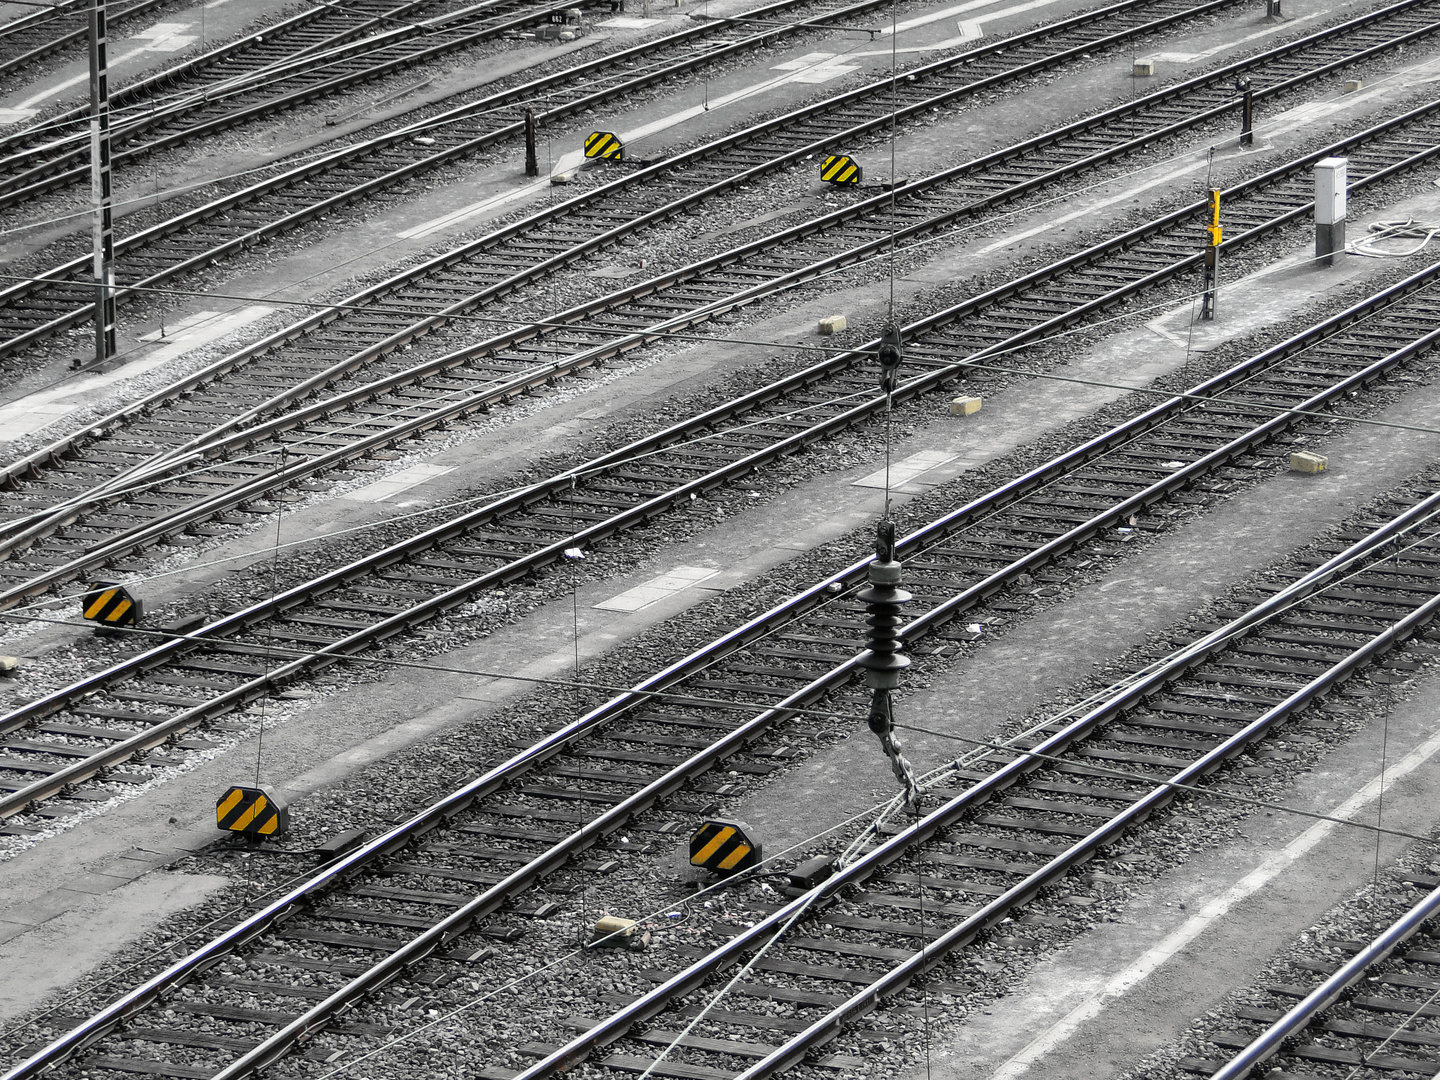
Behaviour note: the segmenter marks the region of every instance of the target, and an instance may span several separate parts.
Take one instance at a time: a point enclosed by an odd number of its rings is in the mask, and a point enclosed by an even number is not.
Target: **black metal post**
[[[95,365],[103,365],[116,354],[114,282],[114,251],[112,212],[107,44],[106,0],[92,0],[89,15],[89,60],[91,119],[91,173],[92,179],[94,272],[96,292],[95,311]]]
[[[525,174],[530,177],[538,176],[540,171],[538,163],[537,142],[537,127],[535,115],[532,109],[527,107],[525,111],[525,125],[526,157]]]
[[[1242,115],[1242,120],[1239,144],[1243,146],[1250,146],[1254,144],[1253,127],[1253,94],[1251,82],[1247,79],[1239,79],[1237,83],[1237,90],[1241,93]]]

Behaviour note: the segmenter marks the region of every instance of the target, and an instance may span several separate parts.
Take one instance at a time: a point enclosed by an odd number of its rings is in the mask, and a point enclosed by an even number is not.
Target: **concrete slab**
[[[0,1022],[9,1021],[23,1014],[45,996],[79,981],[118,949],[141,938],[173,914],[189,908],[230,883],[222,876],[158,873],[87,899],[37,926],[26,927],[24,932],[0,941],[0,968],[7,974],[0,981]]]

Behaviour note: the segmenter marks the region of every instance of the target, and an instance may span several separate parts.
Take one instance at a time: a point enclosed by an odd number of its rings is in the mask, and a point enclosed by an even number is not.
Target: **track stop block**
[[[690,864],[717,874],[731,874],[756,866],[762,861],[762,845],[753,838],[751,827],[746,823],[715,820],[706,820],[690,836]]]

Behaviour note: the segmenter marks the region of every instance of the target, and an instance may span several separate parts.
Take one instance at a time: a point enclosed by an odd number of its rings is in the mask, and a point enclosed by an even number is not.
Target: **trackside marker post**
[[[1314,167],[1315,189],[1315,253],[1319,265],[1333,265],[1337,255],[1343,255],[1345,250],[1345,227],[1347,204],[1347,174],[1348,158],[1331,157],[1320,160]]]
[[[1236,90],[1241,94],[1241,130],[1239,140],[1239,146],[1250,146],[1254,144],[1253,121],[1253,92],[1251,83],[1248,78],[1238,78],[1236,84]]]

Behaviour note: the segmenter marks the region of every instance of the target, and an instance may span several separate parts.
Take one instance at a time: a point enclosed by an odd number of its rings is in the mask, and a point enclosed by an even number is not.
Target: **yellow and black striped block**
[[[826,158],[821,167],[820,177],[822,181],[837,184],[859,184],[863,178],[863,168],[848,155],[833,155]]]
[[[585,141],[585,157],[590,158],[599,158],[620,161],[624,159],[623,145],[616,134],[608,132],[592,132]]]
[[[289,814],[287,805],[264,787],[237,786],[229,787],[217,800],[216,809],[217,827],[222,830],[238,833],[250,839],[271,838],[284,834],[289,828]]]
[[[144,610],[140,601],[131,596],[127,590],[117,584],[109,582],[95,582],[90,584],[87,591],[82,597],[82,614],[85,619],[100,623],[105,626],[120,627],[135,625],[139,622]]]
[[[716,873],[727,874],[743,870],[760,863],[762,859],[761,844],[751,838],[749,826],[742,822],[731,822],[713,820],[702,823],[690,836],[690,864]]]

